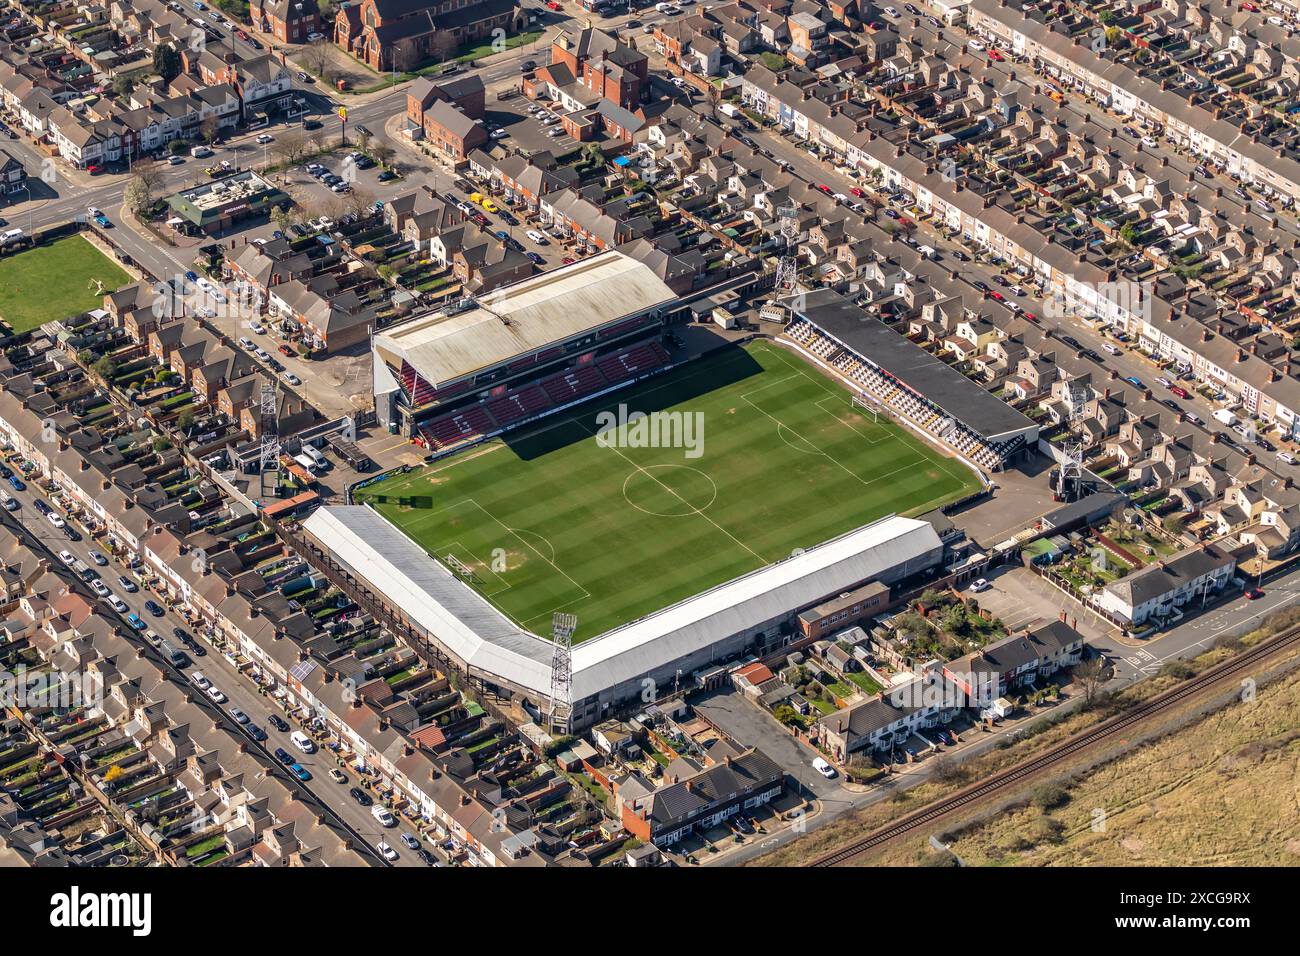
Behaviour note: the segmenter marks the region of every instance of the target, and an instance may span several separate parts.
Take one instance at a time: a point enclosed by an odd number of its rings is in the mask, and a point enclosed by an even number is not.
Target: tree
[[[120,98],[127,98],[132,92],[135,85],[133,78],[127,75],[119,75],[114,78],[112,84],[111,88],[114,95]]]
[[[95,363],[92,370],[102,379],[106,381],[110,380],[116,371],[117,365],[116,361],[110,356],[101,356]]]
[[[273,222],[280,231],[286,231],[292,223],[293,219],[288,204],[281,204],[272,208],[270,217]]]
[[[1174,514],[1165,517],[1162,521],[1162,526],[1166,531],[1176,535],[1180,534],[1184,531],[1186,524],[1186,516],[1179,514]]]
[[[313,42],[307,46],[303,52],[301,62],[307,67],[308,71],[317,75],[323,83],[330,84],[333,74],[330,45],[326,40],[322,39]]]
[[[373,159],[381,165],[388,166],[391,162],[395,153],[394,148],[389,144],[381,140],[375,140],[370,145],[370,153]]]
[[[1094,656],[1084,660],[1074,666],[1071,672],[1072,680],[1078,684],[1083,695],[1085,707],[1092,705],[1104,680],[1104,662],[1101,656]]]
[[[375,199],[374,194],[365,189],[354,187],[350,191],[344,194],[344,203],[347,211],[359,218],[372,210]]]
[[[382,264],[376,270],[377,274],[381,279],[390,284],[394,282],[397,276],[397,271],[393,266],[386,264]]]
[[[1035,805],[1045,811],[1052,810],[1065,804],[1069,799],[1069,792],[1059,784],[1050,782],[1039,785],[1033,792],[1032,798]]]
[[[362,152],[368,152],[367,148],[371,141],[372,137],[370,133],[366,131],[357,131],[355,135],[357,148]]]
[[[182,72],[181,58],[175,49],[169,44],[160,44],[154,48],[153,61],[153,70],[168,84]]]
[[[189,434],[189,430],[194,427],[194,412],[187,408],[176,417],[176,427],[187,434]]]
[[[210,145],[217,139],[220,131],[220,120],[215,116],[210,116],[202,120],[199,128],[200,134],[206,143]]]
[[[274,149],[275,153],[285,164],[292,165],[299,161],[303,155],[305,147],[305,141],[301,134],[294,132],[287,132],[280,135],[276,141]]]
[[[1121,227],[1119,235],[1122,241],[1131,246],[1136,245],[1136,241],[1139,235],[1138,227],[1134,223],[1128,222]]]
[[[137,175],[128,184],[123,195],[126,205],[137,218],[144,218],[152,208],[154,201],[152,190],[144,177]]]
[[[433,37],[430,48],[431,57],[442,62],[453,58],[458,50],[458,44],[456,39],[448,30],[438,30]]]
[[[773,711],[773,715],[777,721],[787,726],[795,724],[799,722],[799,715],[789,704],[781,704]]]
[[[931,760],[931,772],[935,780],[945,783],[951,783],[963,780],[966,775],[965,769],[955,760],[947,754],[942,754]]]

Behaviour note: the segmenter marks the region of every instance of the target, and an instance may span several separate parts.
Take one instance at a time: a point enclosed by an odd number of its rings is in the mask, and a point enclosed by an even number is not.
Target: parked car
[[[375,846],[384,859],[390,862],[396,862],[399,858],[398,854],[386,841],[381,841]]]
[[[989,589],[991,586],[990,582],[984,578],[979,578],[972,583],[969,590],[974,593],[980,593]]]
[[[295,762],[292,755],[282,748],[275,748],[274,755],[277,760],[287,765]]]
[[[395,817],[387,807],[380,805],[376,805],[371,808],[372,815],[380,825],[386,828],[390,828],[396,826],[397,822]]]
[[[834,779],[837,775],[837,771],[823,757],[815,757],[812,762],[812,767],[823,776],[828,779]]]
[[[237,707],[233,707],[229,709],[229,714],[238,724],[245,725],[251,721],[247,714]]]
[[[151,599],[145,601],[145,608],[152,616],[159,617],[163,616],[164,612],[163,608]]]
[[[348,783],[349,778],[342,771],[337,768],[330,768],[328,772],[329,777],[336,783],[344,784]]]
[[[288,767],[289,771],[301,782],[306,782],[312,779],[312,774],[297,762],[292,762]]]
[[[246,726],[248,733],[256,742],[265,742],[268,738],[266,732],[258,725],[250,722]]]
[[[46,515],[47,520],[56,528],[65,528],[66,522],[64,518],[55,512],[51,511]]]
[[[106,566],[108,563],[108,559],[100,551],[92,549],[88,553],[88,555],[95,564],[99,566]]]
[[[218,704],[225,703],[227,699],[226,695],[218,688],[214,686],[210,686],[206,691],[208,697]]]
[[[136,613],[132,612],[127,617],[128,624],[136,631],[144,631],[147,627],[147,625]]]
[[[370,806],[373,802],[369,795],[364,791],[357,787],[352,787],[349,791],[350,796],[362,807]]]
[[[273,713],[268,716],[268,722],[277,730],[281,732],[288,732],[291,726],[282,718],[278,715]]]

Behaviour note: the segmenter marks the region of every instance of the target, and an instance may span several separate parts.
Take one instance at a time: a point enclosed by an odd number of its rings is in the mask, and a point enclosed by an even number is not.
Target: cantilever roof
[[[436,315],[417,319],[375,335],[374,346],[382,358],[398,366],[404,358],[434,387],[592,331],[620,319],[675,300],[677,295],[647,266],[618,252],[610,251],[513,284],[481,298],[477,307],[455,315]]]
[[[660,668],[719,641],[882,574],[941,548],[940,539],[929,522],[891,515],[775,564],[769,565],[578,645],[572,652],[572,701],[581,700]],[[302,525],[342,563],[469,666],[545,696],[550,694],[552,644],[522,629],[434,559],[396,527],[368,506],[320,507]]]
[[[1033,422],[982,387],[832,290],[822,289],[788,301],[798,313],[825,333],[920,393],[951,416],[987,439],[995,439],[1032,428]]]

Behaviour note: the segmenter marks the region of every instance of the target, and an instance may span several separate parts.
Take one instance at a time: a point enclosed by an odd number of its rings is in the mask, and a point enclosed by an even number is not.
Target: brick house
[[[423,128],[426,141],[438,156],[453,165],[465,162],[470,152],[486,144],[489,138],[484,126],[447,102],[435,101],[423,115]]]
[[[250,17],[255,28],[272,35],[283,43],[303,43],[311,33],[322,32],[318,5],[316,0],[250,0]]]

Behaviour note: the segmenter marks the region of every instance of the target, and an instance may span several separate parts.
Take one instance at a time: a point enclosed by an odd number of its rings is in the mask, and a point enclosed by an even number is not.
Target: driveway
[[[821,776],[811,765],[814,754],[770,715],[736,691],[717,691],[692,700],[695,709],[742,746],[756,746],[779,765],[800,784],[801,796],[824,800],[848,796],[837,779],[829,780]]]

